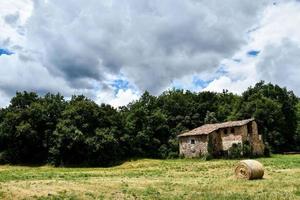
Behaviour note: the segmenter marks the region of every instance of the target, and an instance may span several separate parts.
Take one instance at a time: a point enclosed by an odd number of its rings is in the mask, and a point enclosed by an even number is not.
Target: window
[[[231,128],[231,133],[235,133],[235,129],[233,128]]]
[[[251,122],[247,124],[247,129],[249,134],[251,134],[253,132],[252,127],[252,122]]]
[[[228,132],[227,129],[224,129],[224,133],[226,136]]]
[[[192,143],[190,144],[195,144],[195,140],[193,139],[192,138],[190,142]]]

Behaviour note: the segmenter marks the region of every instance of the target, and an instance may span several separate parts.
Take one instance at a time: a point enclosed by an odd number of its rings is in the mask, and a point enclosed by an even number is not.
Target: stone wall
[[[237,144],[239,143],[243,144],[245,141],[249,141],[251,146],[252,152],[255,155],[263,155],[264,149],[264,145],[262,140],[258,133],[257,125],[255,121],[249,123],[252,128],[252,133],[248,133],[248,126],[246,125],[238,127],[223,128],[213,132],[208,135],[188,136],[179,138],[179,145],[180,155],[182,155],[189,158],[196,157],[207,154],[208,152],[208,148],[212,148],[210,150],[213,155],[220,155],[222,151],[227,151],[233,144]],[[193,139],[194,144],[191,143]],[[208,147],[209,144],[213,146]],[[207,141],[210,139],[210,143]]]
[[[211,133],[209,139],[210,139],[212,140],[208,142],[208,145],[212,145],[212,147],[208,147],[208,148],[212,148],[210,149],[209,150],[212,155],[217,157],[220,156],[223,149],[221,134],[220,134],[216,131],[215,131]]]
[[[250,134],[248,131],[248,125],[246,125],[238,127],[234,127],[234,133],[231,132],[231,128],[224,129],[220,130],[221,132],[223,150],[225,151],[229,149],[234,143],[239,143],[243,144],[245,141],[249,141],[251,146],[252,152],[255,155],[263,155],[264,147],[263,142],[259,136],[258,132],[257,123],[254,121],[249,123],[249,124],[252,128],[252,132]],[[225,134],[225,130],[227,130],[227,134]]]
[[[245,134],[244,130],[245,132],[244,126],[240,127],[236,127],[220,129],[219,131],[221,135],[222,141],[222,145],[223,151],[226,151],[234,144],[242,143],[243,141],[243,135]],[[233,129],[233,133],[232,131]]]
[[[262,139],[263,138],[259,135],[258,131],[257,124],[254,120],[252,123],[252,128],[253,132],[251,136],[250,134],[250,141],[249,139],[252,149],[251,147],[252,151],[252,154],[257,155],[259,156],[264,154],[264,145]]]
[[[191,136],[183,137],[179,138],[179,144],[180,150],[179,148],[180,154],[181,155],[182,155],[189,158],[197,157],[207,154],[208,135],[200,135],[198,136]],[[194,144],[192,144],[192,140],[194,140]]]

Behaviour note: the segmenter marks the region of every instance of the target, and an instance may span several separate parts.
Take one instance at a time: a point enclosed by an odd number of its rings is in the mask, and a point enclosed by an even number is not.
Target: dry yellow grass
[[[300,199],[300,155],[276,155],[271,158],[258,159],[264,164],[266,173],[263,180],[248,181],[244,180],[237,180],[234,176],[234,167],[238,160],[222,160],[204,161],[195,159],[187,160],[183,159],[173,160],[156,160],[146,159],[135,161],[127,162],[119,166],[108,168],[54,168],[49,166],[37,167],[0,166],[0,195],[1,199],[111,199],[270,199],[274,200],[278,199]]]

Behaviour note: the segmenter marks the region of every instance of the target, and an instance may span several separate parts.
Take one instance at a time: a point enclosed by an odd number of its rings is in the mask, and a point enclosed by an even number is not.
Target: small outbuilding
[[[179,147],[180,155],[189,158],[203,156],[209,153],[213,155],[218,155],[220,156],[228,154],[228,150],[235,144],[239,144],[242,146],[247,143],[250,147],[252,155],[263,155],[264,150],[264,146],[261,135],[258,134],[257,124],[253,118],[239,121],[230,121],[222,123],[210,124],[206,124],[194,129],[183,133],[178,136],[179,140]]]

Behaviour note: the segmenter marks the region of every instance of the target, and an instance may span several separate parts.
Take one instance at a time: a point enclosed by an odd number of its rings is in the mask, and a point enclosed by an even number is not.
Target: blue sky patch
[[[116,79],[118,80],[114,80],[112,84],[111,83],[112,87],[114,87],[115,90],[118,91],[121,89],[127,90],[129,87],[129,82],[127,80],[121,79]]]
[[[248,56],[252,56],[255,57],[256,56],[261,52],[256,50],[250,50],[252,51],[248,51],[247,54]]]
[[[212,81],[208,80],[203,80],[195,76],[193,78],[193,84],[197,87],[204,88],[208,86],[208,84]]]
[[[226,70],[226,66],[225,65],[221,65],[217,70],[216,72],[217,76],[219,76],[227,74],[229,72]]]
[[[11,55],[14,53],[8,50],[9,49],[0,48],[0,56],[3,55]]]

